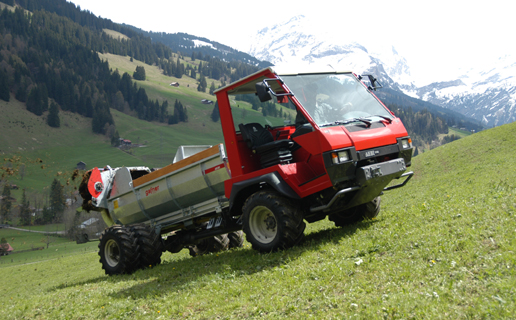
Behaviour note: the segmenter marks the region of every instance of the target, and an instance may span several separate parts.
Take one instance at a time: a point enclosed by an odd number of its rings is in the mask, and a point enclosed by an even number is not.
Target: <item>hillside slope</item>
[[[165,254],[161,265],[129,275],[106,277],[94,253],[62,257],[58,260],[12,266],[7,263],[0,266],[3,273],[11,275],[0,294],[0,313],[7,318],[102,318],[135,317],[143,319],[168,318],[288,318],[303,319],[308,317],[333,319],[357,316],[366,319],[381,318],[446,319],[469,318],[477,319],[492,318],[496,319],[513,318],[516,307],[516,242],[514,237],[516,206],[516,124],[509,124],[475,134],[434,149],[415,158],[411,169],[416,173],[408,186],[384,194],[382,212],[376,220],[363,222],[344,228],[336,228],[327,220],[308,225],[306,241],[287,251],[260,255],[248,247],[194,258],[190,258],[185,250],[177,254]]]
[[[179,79],[164,75],[156,65],[152,66],[126,56],[99,53],[100,59],[107,62],[111,70],[132,74],[137,66],[144,66],[147,77],[145,81],[132,81],[139,87],[144,88],[149,98],[161,102],[168,101],[168,114],[174,114],[174,101],[180,101],[187,111],[190,120],[173,125],[155,121],[151,122],[138,119],[133,111],[129,110],[122,112],[112,108],[110,110],[117,130],[122,138],[131,140],[135,144],[143,146],[132,148],[126,152],[110,146],[110,138],[106,135],[94,134],[91,129],[92,119],[75,113],[60,111],[61,128],[51,128],[46,123],[47,111],[40,117],[26,110],[25,104],[13,99],[8,102],[0,100],[0,111],[5,116],[0,119],[0,132],[5,133],[0,136],[0,154],[3,158],[20,157],[13,167],[24,166],[23,176],[8,177],[10,183],[19,185],[20,189],[12,191],[15,198],[21,198],[21,189],[26,188],[28,192],[41,193],[57,177],[63,183],[67,181],[76,165],[80,161],[86,162],[88,169],[110,165],[114,167],[142,165],[153,167],[161,167],[171,163],[179,145],[213,145],[224,142],[220,122],[213,122],[210,118],[214,105],[201,103],[203,99],[215,100],[214,96],[197,90],[198,81],[186,76]],[[235,121],[244,121],[242,110],[246,109],[246,119],[251,121],[254,115],[262,113],[251,109],[251,105],[245,102],[239,102],[235,114]],[[176,54],[174,58],[185,64],[197,65],[205,62],[198,59],[193,63],[189,57],[180,58]],[[217,87],[221,85],[220,81],[209,79]],[[170,86],[170,82],[179,82],[179,87]],[[8,160],[3,160],[0,164],[7,164]],[[37,158],[43,161],[35,163]]]

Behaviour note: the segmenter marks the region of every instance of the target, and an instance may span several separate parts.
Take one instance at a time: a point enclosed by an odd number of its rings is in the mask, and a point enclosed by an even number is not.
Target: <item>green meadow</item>
[[[136,60],[131,62],[130,58],[109,54],[99,54],[102,60],[106,60],[113,71],[118,70],[122,75],[125,71],[132,75],[138,65],[145,67],[147,77],[146,81],[136,81],[137,85],[145,89],[150,99],[162,101],[168,100],[169,105],[168,114],[173,114],[175,101],[179,100],[187,110],[189,122],[172,125],[156,122],[147,122],[111,108],[115,124],[120,136],[139,146],[123,151],[117,148],[111,147],[109,137],[91,133],[91,119],[68,112],[60,112],[61,127],[57,129],[46,125],[47,113],[39,117],[27,111],[25,105],[13,98],[10,102],[0,101],[0,110],[4,116],[0,118],[0,127],[2,131],[0,138],[0,162],[18,170],[16,175],[8,177],[10,183],[18,185],[20,189],[11,191],[15,198],[21,199],[22,188],[33,194],[45,194],[54,177],[71,186],[70,192],[78,186],[79,180],[69,180],[77,163],[83,160],[87,165],[87,169],[109,165],[113,167],[124,166],[137,166],[162,167],[171,163],[179,146],[184,145],[214,145],[224,142],[220,122],[213,122],[210,118],[214,105],[201,103],[202,99],[215,101],[215,96],[197,91],[197,80],[186,76],[179,79],[163,75],[157,66],[151,66]],[[232,101],[235,125],[242,122],[251,122],[262,116],[261,112],[253,110],[250,104],[240,101]],[[179,59],[185,64],[199,65],[199,60],[193,61],[187,57]],[[269,118],[274,125],[284,123],[282,118]],[[171,87],[170,82],[180,82],[180,87]],[[209,85],[213,82],[218,88],[220,81],[208,80]],[[295,117],[295,111],[283,109],[287,113]]]
[[[348,319],[512,319],[516,308],[516,183],[516,122],[471,135],[424,153],[413,159],[414,177],[406,187],[386,192],[382,197],[382,211],[376,219],[362,222],[343,228],[336,228],[327,219],[307,226],[306,238],[300,245],[288,250],[267,254],[260,254],[252,250],[246,242],[243,248],[192,258],[185,249],[177,254],[164,253],[161,265],[132,274],[108,277],[102,271],[94,242],[81,245],[51,243],[49,248],[32,254],[54,252],[52,257],[0,264],[2,279],[0,318],[11,319],[243,319]],[[15,254],[0,259],[17,259]]]

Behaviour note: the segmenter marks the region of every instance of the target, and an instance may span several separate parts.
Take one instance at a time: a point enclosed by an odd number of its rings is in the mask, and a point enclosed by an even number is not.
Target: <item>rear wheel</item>
[[[251,243],[253,249],[263,252],[269,252],[292,247],[302,240],[305,227],[302,210],[290,200],[273,191],[267,190],[263,190],[255,193],[248,198],[243,207],[243,230],[246,235],[247,241]]]
[[[380,211],[381,198],[377,197],[371,201],[361,205],[332,214],[329,216],[329,220],[334,222],[337,227],[341,227],[355,223],[361,221],[365,218],[370,219],[374,218],[378,215]]]
[[[136,239],[133,232],[129,228],[119,225],[115,225],[103,231],[100,237],[99,250],[100,261],[106,274],[110,275],[121,274],[130,274],[136,270],[138,266],[138,247]]]
[[[244,239],[244,235],[243,231],[239,230],[239,231],[228,233],[229,243],[229,249],[234,248],[239,248],[243,246]]]
[[[200,242],[196,245],[188,247],[190,256],[196,256],[203,255],[208,253],[212,253],[221,251],[228,250],[229,246],[229,239],[227,234],[223,234],[200,240]]]
[[[141,225],[136,225],[131,227],[131,231],[133,231],[137,240],[139,248],[139,268],[145,269],[159,264],[161,263],[161,256],[164,250],[163,242],[160,234],[156,234],[155,230],[151,226]]]

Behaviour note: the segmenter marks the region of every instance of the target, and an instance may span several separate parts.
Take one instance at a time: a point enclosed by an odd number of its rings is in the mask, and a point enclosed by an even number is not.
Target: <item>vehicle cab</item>
[[[366,203],[379,196],[393,179],[406,177],[405,182],[389,188],[403,186],[413,174],[404,172],[411,163],[412,143],[403,124],[373,93],[377,81],[370,75],[371,86],[367,86],[360,77],[351,72],[278,73],[272,68],[266,68],[216,91],[217,100],[231,174],[231,178],[225,182],[225,194],[236,214],[247,196],[261,188],[269,187],[288,198],[296,199],[305,204],[306,212],[305,219],[315,221],[329,214]],[[254,110],[262,113],[244,111],[239,104],[251,104]]]

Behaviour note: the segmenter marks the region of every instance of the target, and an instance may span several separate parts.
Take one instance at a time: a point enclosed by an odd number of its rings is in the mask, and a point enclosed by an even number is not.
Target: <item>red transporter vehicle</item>
[[[405,185],[414,173],[405,171],[411,163],[412,143],[401,121],[381,103],[373,93],[377,80],[368,75],[371,86],[367,86],[352,72],[333,72],[278,74],[271,68],[267,68],[216,91],[217,100],[225,143],[215,146],[181,146],[172,164],[154,171],[146,167],[95,168],[85,174],[80,187],[84,210],[99,210],[108,227],[100,235],[99,251],[100,261],[107,274],[131,273],[136,270],[160,263],[162,251],[178,252],[187,247],[192,256],[242,246],[243,231],[254,249],[263,252],[291,248],[304,237],[305,221],[314,222],[329,217],[338,227],[376,216],[380,210],[380,195],[385,191]],[[263,114],[239,108],[238,101],[246,101]],[[392,180],[404,178],[401,183],[389,186]],[[82,237],[80,242],[88,241],[88,237]]]
[[[377,82],[373,76],[368,76],[372,85],[368,87],[352,72],[337,72],[278,74],[271,68],[267,68],[216,91],[217,99],[231,173],[231,178],[225,181],[225,195],[229,200],[230,216],[241,216],[245,234],[254,249],[265,252],[291,247],[302,239],[306,221],[313,222],[329,217],[338,227],[376,216],[380,209],[380,195],[385,191],[405,185],[412,176],[413,172],[404,173],[411,164],[412,142],[399,118],[386,108],[372,92]],[[269,121],[235,124],[230,99],[232,95],[258,95],[261,103],[276,98],[278,103],[297,112],[295,122],[273,127]],[[389,182],[402,177],[406,178],[402,183],[388,187]]]

